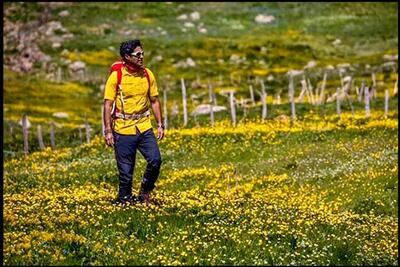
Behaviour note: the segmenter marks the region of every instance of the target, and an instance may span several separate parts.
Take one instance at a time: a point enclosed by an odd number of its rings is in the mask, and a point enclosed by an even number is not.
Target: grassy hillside
[[[54,29],[54,35],[37,37],[32,39],[43,52],[51,57],[49,69],[42,69],[39,61],[30,72],[19,75],[10,70],[11,65],[6,65],[4,91],[5,120],[16,121],[21,112],[25,112],[35,121],[58,120],[51,116],[53,111],[70,113],[70,119],[59,122],[69,125],[83,123],[76,117],[83,117],[83,112],[87,112],[88,119],[100,121],[101,87],[105,82],[108,67],[119,55],[119,44],[126,39],[139,38],[143,40],[146,53],[146,64],[155,72],[160,91],[169,87],[169,108],[172,108],[172,100],[177,100],[180,106],[180,77],[187,79],[188,95],[201,93],[205,89],[197,89],[191,83],[197,80],[204,85],[209,81],[218,89],[232,88],[248,97],[248,84],[258,78],[265,81],[270,74],[275,80],[268,80],[267,94],[287,91],[287,70],[302,69],[309,62],[313,60],[318,64],[307,73],[313,83],[321,82],[325,67],[349,62],[352,66],[344,75],[352,75],[358,78],[358,85],[364,78],[368,84],[371,80],[371,72],[379,72],[377,79],[393,86],[396,76],[393,70],[378,67],[384,62],[383,55],[398,55],[398,3],[390,3],[206,3],[58,3],[53,4],[33,3],[4,3],[6,20],[23,26],[20,32],[30,33],[51,22],[59,22],[64,29]],[[68,73],[68,62],[82,60],[87,64],[86,74],[82,77]],[[336,68],[328,78],[327,90],[334,92],[340,82]],[[8,45],[4,51],[5,58],[19,55],[16,42]],[[255,19],[259,14],[274,16],[272,22],[265,24],[256,23]],[[67,33],[74,36],[61,42],[59,47],[52,47],[53,43]],[[189,57],[196,63],[192,68],[183,66]],[[62,73],[61,81],[53,82],[59,68]],[[36,28],[31,28],[34,22],[38,23]],[[37,93],[43,94],[46,98],[40,97]],[[69,14],[62,16],[62,11]]]
[[[31,264],[60,265],[221,265],[225,264],[264,265],[397,265],[398,257],[398,165],[397,118],[381,120],[378,114],[373,114],[371,120],[366,121],[361,113],[354,119],[347,113],[339,125],[334,117],[327,121],[317,117],[290,125],[290,121],[272,122],[266,124],[250,123],[234,128],[230,127],[228,121],[221,122],[213,128],[204,127],[181,130],[169,130],[165,139],[160,144],[163,157],[163,165],[154,196],[159,205],[112,206],[110,201],[116,197],[118,181],[112,149],[106,149],[101,138],[97,138],[89,144],[72,148],[60,149],[55,153],[50,150],[34,153],[26,158],[6,161],[4,171],[4,264],[9,265]],[[145,162],[139,155],[134,177],[134,192],[137,192]]]
[[[3,154],[5,158],[3,162],[3,253],[5,265],[337,265],[398,265],[398,94],[394,91],[398,81],[398,3],[392,3],[122,3],[9,3],[3,3],[4,13]],[[147,64],[155,73],[161,95],[165,90],[168,95],[169,127],[163,140],[159,142],[163,161],[161,173],[153,195],[157,203],[149,205],[115,206],[109,202],[117,196],[118,176],[113,150],[105,146],[101,133],[101,116],[102,92],[109,65],[119,57],[118,48],[121,41],[138,37],[143,40]],[[234,90],[237,101],[237,127],[231,127],[229,110],[216,113],[215,126],[210,128],[209,115],[189,116],[188,127],[182,127],[181,77],[186,81],[189,114],[199,104],[209,102],[207,83],[212,85],[219,105],[230,107],[225,91]],[[325,101],[319,105],[310,105],[308,96],[296,101],[296,119],[292,121],[288,92],[288,70],[303,70],[303,74],[293,77],[296,100],[302,90],[301,79],[309,79],[313,90],[320,90],[326,72]],[[36,61],[29,72],[16,71],[20,66],[29,67],[23,54],[37,46],[42,52],[52,57],[49,62]],[[21,126],[17,124],[23,114],[27,114],[32,126],[29,130],[30,153],[24,158]],[[350,75],[353,79],[348,98],[341,99],[341,118],[337,114],[335,93]],[[359,93],[363,84],[376,90],[370,101],[371,115],[366,117],[364,98]],[[138,153],[134,179],[134,193],[138,191],[145,159]],[[266,86],[268,114],[265,120],[261,120],[261,80]],[[87,66],[83,75],[71,72],[68,65],[75,61],[84,61]],[[46,149],[40,152],[36,134],[38,124],[42,126]],[[86,117],[91,127],[92,141],[86,144],[82,126]],[[249,84],[254,88],[255,105],[239,105],[241,99],[249,99]],[[50,122],[55,122],[56,150],[50,149]],[[386,89],[389,93],[389,113],[384,115],[384,98]],[[260,14],[273,21],[263,24],[257,23]],[[60,112],[67,113],[67,119],[54,116]],[[180,114],[171,117],[175,104]],[[51,31],[47,25],[57,26]],[[27,39],[29,45],[22,50]]]

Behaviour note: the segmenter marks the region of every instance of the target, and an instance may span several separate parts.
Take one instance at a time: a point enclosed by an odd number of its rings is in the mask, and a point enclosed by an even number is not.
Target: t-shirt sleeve
[[[150,96],[157,96],[159,95],[158,90],[157,84],[154,74],[150,70],[146,68],[147,72],[149,76],[150,84]]]
[[[105,86],[104,95],[104,99],[110,100],[114,100],[116,96],[116,92],[117,76],[117,71],[113,71],[108,78]]]

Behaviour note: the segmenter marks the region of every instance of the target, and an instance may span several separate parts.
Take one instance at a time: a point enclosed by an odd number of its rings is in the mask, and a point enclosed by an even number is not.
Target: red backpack
[[[121,82],[122,78],[122,68],[125,67],[126,63],[121,59],[121,60],[114,62],[111,66],[109,72],[109,76],[113,71],[117,71],[117,84],[115,89],[116,89],[117,94],[120,93],[121,95],[122,113],[124,114],[123,102],[122,90],[120,87]],[[150,78],[148,73],[145,67],[144,66],[143,71],[145,76],[148,82],[148,88],[150,91]],[[112,117],[116,112],[120,112],[119,111],[116,107],[116,104],[114,100],[111,115],[112,113]]]

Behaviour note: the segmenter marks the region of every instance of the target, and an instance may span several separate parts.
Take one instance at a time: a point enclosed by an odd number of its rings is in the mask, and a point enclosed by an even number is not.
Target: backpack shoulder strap
[[[114,71],[118,72],[117,73],[117,83],[115,89],[117,94],[121,94],[121,97],[122,97],[122,92],[120,88],[120,86],[122,78],[122,68],[124,67],[125,63],[121,60],[120,60],[113,63],[110,68],[109,73],[110,74]],[[114,100],[112,109],[111,113],[113,117],[117,111],[118,113],[119,111],[119,110],[116,106],[116,104]],[[121,98],[122,112],[124,115],[123,99]]]
[[[121,70],[125,63],[121,60],[120,60],[113,63],[110,68],[110,75],[113,71],[117,71],[117,81],[116,90],[118,93],[120,82],[121,84],[122,76],[122,70]]]
[[[148,90],[150,90],[150,79],[147,68],[145,67],[143,68],[144,74],[148,82]]]

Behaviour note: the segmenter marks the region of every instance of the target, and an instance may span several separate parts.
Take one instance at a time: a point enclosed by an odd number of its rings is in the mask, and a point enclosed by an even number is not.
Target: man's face
[[[127,55],[126,57],[128,58],[129,62],[138,67],[141,68],[144,66],[144,52],[142,48],[142,47],[137,46],[139,47],[136,47],[131,55]]]

